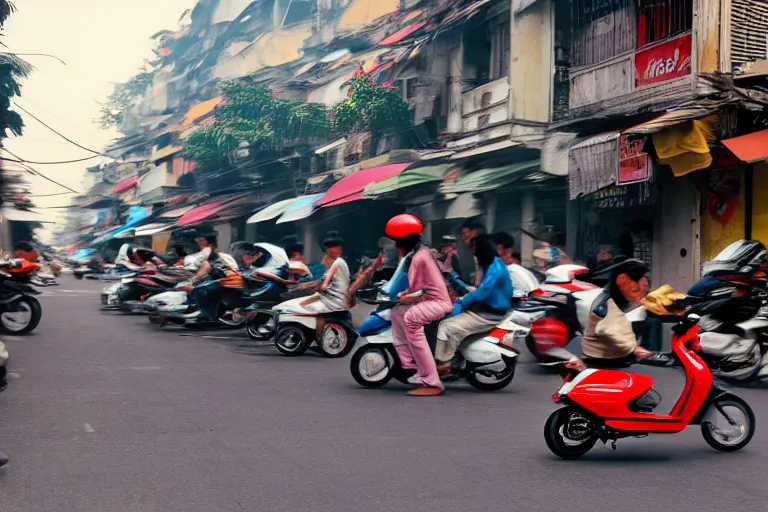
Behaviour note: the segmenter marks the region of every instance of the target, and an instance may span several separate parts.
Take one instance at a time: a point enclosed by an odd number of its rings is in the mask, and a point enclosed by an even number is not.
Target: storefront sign
[[[687,34],[661,44],[637,52],[635,56],[636,87],[662,82],[691,74],[691,35]]]
[[[635,183],[624,186],[612,186],[599,190],[594,194],[595,202],[595,207],[599,209],[621,209],[631,207],[649,205],[655,201],[655,189],[652,181],[648,180],[640,183]]]
[[[646,141],[645,137],[638,139],[631,139],[622,135],[620,145],[620,153],[618,175],[616,183],[619,185],[624,185],[646,181],[651,178],[651,161],[649,155],[643,152],[644,145]]]

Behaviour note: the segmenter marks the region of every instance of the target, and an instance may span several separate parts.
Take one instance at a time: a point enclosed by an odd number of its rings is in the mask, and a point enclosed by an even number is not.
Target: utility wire
[[[75,142],[59,132],[55,129],[50,126],[23,107],[17,104],[14,104],[14,108],[18,108],[27,114],[35,120],[68,142],[82,149],[100,156],[109,156],[97,151],[93,150]]]
[[[67,186],[62,184],[57,181],[50,178],[23,162],[22,162],[20,158],[12,152],[4,148],[4,152],[5,151],[18,159],[20,164],[29,171],[36,175],[41,177],[73,193],[78,195],[82,195],[81,193]]]
[[[71,192],[66,192],[57,193],[49,194],[29,195],[27,196],[36,198],[43,197],[51,197],[72,194],[75,192]]]
[[[93,155],[93,156],[77,159],[65,161],[51,161],[47,162],[33,161],[22,159],[16,160],[4,157],[0,157],[0,160],[16,163],[30,164],[41,165],[54,165],[76,163],[91,160],[98,157],[99,159],[100,155]]]

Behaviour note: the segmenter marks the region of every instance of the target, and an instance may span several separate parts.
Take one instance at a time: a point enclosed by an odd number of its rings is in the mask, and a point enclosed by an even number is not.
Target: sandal
[[[442,395],[444,391],[443,388],[437,387],[427,386],[423,386],[407,392],[407,396],[437,396]]]

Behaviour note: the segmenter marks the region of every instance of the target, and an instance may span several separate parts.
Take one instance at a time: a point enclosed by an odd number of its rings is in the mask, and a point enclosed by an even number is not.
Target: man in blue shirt
[[[506,265],[498,256],[496,245],[488,235],[482,234],[475,238],[472,243],[474,254],[482,271],[483,278],[477,289],[467,294],[455,305],[452,318],[443,321],[438,329],[435,357],[438,363],[438,369],[441,374],[450,373],[451,363],[456,351],[463,340],[471,335],[490,330],[501,322],[510,309],[513,295],[513,288]]]

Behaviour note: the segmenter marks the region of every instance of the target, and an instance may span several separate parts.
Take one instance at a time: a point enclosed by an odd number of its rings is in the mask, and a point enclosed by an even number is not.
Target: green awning
[[[503,187],[527,177],[531,174],[539,172],[540,164],[540,160],[535,160],[520,162],[500,167],[488,168],[473,172],[464,176],[455,182],[451,183],[445,183],[440,187],[440,191],[444,194],[481,193]]]
[[[441,182],[446,172],[457,165],[455,164],[440,164],[442,165],[427,166],[415,168],[409,168],[398,175],[382,181],[369,184],[364,190],[363,195],[367,198],[379,198],[396,192],[402,189],[432,182]]]

